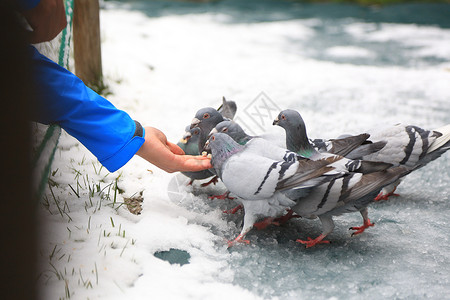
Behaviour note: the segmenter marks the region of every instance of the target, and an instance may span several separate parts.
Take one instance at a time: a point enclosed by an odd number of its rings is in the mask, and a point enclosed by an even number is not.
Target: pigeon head
[[[201,129],[197,127],[195,128],[190,129],[188,125],[185,133],[182,138],[177,144],[185,153],[185,154],[192,155],[198,155],[200,154],[199,149],[199,140],[201,136]]]
[[[224,162],[233,155],[242,151],[244,147],[240,145],[235,141],[228,135],[223,133],[213,133],[205,145],[205,149],[211,151],[212,156],[211,163],[216,170],[220,178],[222,171],[221,173],[222,167]]]
[[[211,107],[207,107],[201,109],[197,111],[194,118],[191,123],[191,128],[198,127],[200,128],[207,134],[219,123],[224,120],[221,114],[215,109]]]
[[[282,111],[281,111],[277,117],[273,122],[273,125],[277,125],[285,129],[290,128],[292,128],[298,130],[301,128],[306,131],[306,127],[304,122],[301,116],[297,111],[291,109],[287,109]]]
[[[186,142],[190,141],[191,142],[197,142],[201,132],[201,129],[197,127],[190,129],[187,130],[183,136],[183,140],[187,141]]]
[[[236,142],[242,145],[245,145],[252,137],[246,134],[245,132],[240,125],[233,121],[223,121],[216,125],[216,127],[211,131],[211,135],[218,132],[220,133],[224,133],[228,135],[233,138]]]
[[[190,126],[186,126],[185,131],[185,133],[182,138],[179,142],[179,143],[186,144],[191,137],[190,128]]]
[[[223,120],[222,116],[216,109],[209,107],[198,110],[194,118],[191,123],[190,128],[194,128],[198,127],[201,131],[200,136],[198,142],[199,149],[203,149],[204,146],[210,132],[215,126]]]
[[[191,137],[192,137],[192,133],[191,135],[190,131],[186,131],[181,140],[180,139],[180,143],[187,144]]]
[[[291,109],[287,109],[280,112],[276,119],[273,121],[273,125],[277,125],[285,129],[286,133],[286,140],[287,148],[292,151],[300,154],[305,155],[304,151],[308,152],[312,151],[312,146],[310,145],[306,131],[306,127],[304,122],[301,116],[297,111]]]

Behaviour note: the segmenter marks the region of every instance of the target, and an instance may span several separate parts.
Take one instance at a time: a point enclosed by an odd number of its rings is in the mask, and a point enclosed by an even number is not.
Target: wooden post
[[[103,89],[102,74],[101,49],[100,34],[99,11],[99,0],[75,0],[74,3],[73,28],[74,51],[75,69],[75,74],[87,85],[97,91]]]

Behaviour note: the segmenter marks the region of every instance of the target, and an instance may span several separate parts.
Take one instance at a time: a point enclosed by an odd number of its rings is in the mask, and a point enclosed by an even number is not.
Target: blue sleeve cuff
[[[103,160],[100,160],[100,163],[108,169],[108,171],[113,172],[117,170],[127,163],[136,153],[138,151],[145,141],[145,138],[141,137],[135,136],[123,147],[117,152],[111,156]]]

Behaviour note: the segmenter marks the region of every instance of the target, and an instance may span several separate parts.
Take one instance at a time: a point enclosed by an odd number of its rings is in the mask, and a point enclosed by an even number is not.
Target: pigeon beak
[[[190,128],[192,129],[193,128],[198,127],[198,126],[201,122],[202,121],[197,118],[194,118],[191,122]]]
[[[213,135],[213,134],[218,133],[217,129],[215,128],[213,128],[210,133],[209,132],[208,139]]]
[[[192,134],[190,132],[186,132],[183,136],[181,140],[180,141],[181,143],[186,144],[191,137],[192,137]]]
[[[211,151],[210,143],[209,140],[207,140],[203,148],[204,151],[209,152]]]
[[[188,140],[190,140],[188,139],[192,137],[192,136],[191,132],[185,132],[184,136],[183,134],[183,139]]]
[[[278,125],[279,123],[279,119],[277,116],[273,122],[273,125]]]

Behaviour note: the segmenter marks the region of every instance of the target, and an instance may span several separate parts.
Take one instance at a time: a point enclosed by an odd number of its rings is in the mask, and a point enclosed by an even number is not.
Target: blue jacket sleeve
[[[110,172],[114,172],[128,162],[135,154],[145,141],[145,133],[139,123],[133,121],[127,113],[118,109],[111,103],[86,86],[80,79],[70,72],[39,53],[34,47],[30,46],[32,52],[33,72],[35,79],[38,101],[35,115],[33,117],[35,121],[46,124],[57,123],[71,135],[77,139],[97,157],[101,164],[105,166]]]

